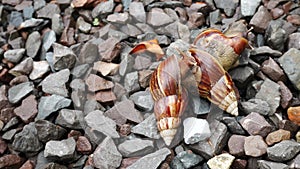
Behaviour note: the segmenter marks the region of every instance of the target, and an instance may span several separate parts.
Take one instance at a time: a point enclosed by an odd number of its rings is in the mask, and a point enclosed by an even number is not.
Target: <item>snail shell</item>
[[[198,86],[200,96],[206,98],[223,110],[231,114],[236,116],[238,115],[237,98],[237,91],[232,80],[230,76],[213,56],[206,52],[192,47],[189,51],[191,55],[195,58],[195,60],[201,69],[202,73],[201,81]]]

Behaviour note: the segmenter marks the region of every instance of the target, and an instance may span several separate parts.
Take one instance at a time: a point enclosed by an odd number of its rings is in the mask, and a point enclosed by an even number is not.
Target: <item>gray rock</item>
[[[261,71],[265,74],[271,79],[276,82],[279,81],[285,81],[285,75],[283,71],[277,63],[270,57],[270,58],[262,63],[262,66]]]
[[[149,111],[153,109],[154,101],[153,101],[151,93],[148,91],[138,91],[140,92],[136,92],[129,97],[129,99],[133,101],[135,105],[143,110],[148,111]]]
[[[60,14],[61,12],[61,11],[58,5],[53,3],[48,3],[48,4],[36,12],[37,13],[37,17],[40,18],[46,18],[51,19],[54,13],[55,14]]]
[[[100,55],[99,54],[97,45],[92,43],[93,42],[89,41],[83,45],[80,51],[80,53],[78,57],[78,58],[80,62],[81,63],[86,64],[84,63],[90,64],[95,62],[98,58],[99,60]]]
[[[30,72],[29,77],[31,80],[35,80],[43,77],[50,69],[50,67],[47,61],[33,61],[33,67],[31,73]]]
[[[206,120],[202,119],[195,118],[193,117],[188,117],[190,118],[186,118],[183,122],[184,132],[184,140],[186,144],[193,144],[203,140],[205,140],[210,137],[212,133],[211,133],[208,122]]]
[[[249,114],[253,112],[256,112],[262,115],[268,115],[270,112],[270,108],[269,104],[265,101],[260,99],[256,99],[254,98],[247,101],[243,102],[241,102],[242,111],[246,113],[247,114]]]
[[[63,109],[59,111],[59,114],[57,118],[56,119],[55,123],[61,126],[72,129],[82,129],[81,123],[82,124],[83,124],[84,116],[83,112],[79,110],[78,110]]]
[[[32,83],[30,82],[25,82],[21,83],[12,87],[8,90],[8,99],[10,103],[14,104],[19,102],[20,101],[26,96],[33,91],[34,87]]]
[[[15,67],[10,70],[9,69],[9,73],[15,76],[26,75],[30,74],[33,68],[33,59],[30,57],[25,58],[22,62],[21,62],[15,66]]]
[[[66,87],[66,82],[68,82],[70,74],[70,73],[69,69],[63,69],[58,72],[48,75],[41,83],[42,88],[43,92],[51,94],[62,95],[60,96],[68,97],[68,91]]]
[[[219,9],[215,10],[209,13],[210,25],[212,26],[216,24],[221,22],[222,20],[221,13]]]
[[[129,14],[126,12],[122,13],[114,13],[107,16],[107,21],[112,22],[110,23],[121,24],[126,24],[129,20]]]
[[[152,64],[151,59],[150,57],[147,57],[139,55],[135,57],[135,59],[134,63],[133,68],[137,70],[141,70],[146,69]]]
[[[141,2],[132,2],[131,4],[130,2],[129,9],[129,14],[139,22],[145,23],[146,21],[146,13],[144,9],[143,3]]]
[[[133,66],[135,62],[134,63],[134,59],[131,55],[127,54],[126,54],[123,59],[122,59],[120,64],[119,73],[121,76],[125,76],[125,74],[132,71]]]
[[[183,7],[183,3],[179,1],[169,1],[157,2],[153,3],[149,2],[153,0],[151,0],[145,0],[148,1],[143,3],[145,4],[149,4],[148,5],[147,10],[148,11],[149,11],[153,8],[168,8],[175,9],[177,7]],[[152,3],[150,4],[147,3]]]
[[[227,153],[223,153],[223,154],[218,155],[210,159],[209,159],[207,163],[210,168],[213,169],[230,169],[230,167],[233,162],[235,158],[235,157]]]
[[[295,169],[300,167],[300,154],[298,154],[294,159],[288,162],[289,167]]]
[[[78,90],[85,91],[85,87],[86,87],[83,79],[81,79],[75,78],[77,79],[73,79],[70,84],[70,87],[74,90]]]
[[[38,105],[38,114],[36,118],[36,120],[44,119],[51,115],[52,113],[57,111],[63,108],[67,107],[71,104],[71,100],[58,95],[52,94],[54,95],[49,96],[45,96],[41,97],[40,101]]]
[[[261,33],[265,33],[264,32],[267,28],[269,24],[269,23],[272,19],[272,17],[267,8],[263,6],[260,6],[258,9],[258,10],[255,14],[250,21],[250,25],[253,26],[255,32]]]
[[[5,134],[2,135],[2,139],[4,140],[11,141],[13,140],[13,138],[18,131],[17,129],[13,129],[9,130],[3,133]]]
[[[184,167],[180,160],[176,157],[174,157],[170,164],[170,167],[173,169],[184,169]]]
[[[198,96],[189,96],[192,97],[193,105],[193,109],[194,107],[193,113],[197,114],[198,115],[205,114],[209,113],[210,109],[210,102],[205,99],[202,98]]]
[[[270,161],[263,160],[259,160],[258,163],[259,168],[262,169],[289,169],[289,166],[283,163],[279,163]]]
[[[176,28],[178,28],[178,32],[179,38],[183,40],[188,43],[190,42],[190,31],[187,25],[185,25],[179,22],[177,22],[178,27]]]
[[[274,20],[270,21],[270,22],[267,28],[265,36],[267,44],[272,48],[276,50],[283,51],[285,46],[284,45],[285,41],[286,43],[287,37],[286,32],[283,28],[283,24],[284,24],[283,20],[277,19],[279,20]]]
[[[86,73],[88,70],[89,68],[90,70],[90,65],[88,64],[83,64],[81,65],[76,66],[72,69],[71,73],[75,78],[79,78],[86,74]]]
[[[153,114],[152,114],[148,117],[142,122],[132,128],[131,131],[132,132],[136,134],[144,135],[145,136],[150,138],[159,139],[160,137],[160,135],[159,135],[156,123],[155,115]]]
[[[100,132],[110,137],[115,138],[119,138],[119,135],[117,131],[116,130],[116,124],[113,120],[109,118],[104,116],[102,111],[98,110],[96,110],[91,112],[84,118],[87,125],[89,127],[93,130]]]
[[[234,69],[231,72],[230,70],[230,74],[235,83],[235,85],[241,88],[245,87],[254,77],[254,71],[251,67],[247,66],[243,67],[238,67]]]
[[[256,99],[260,99],[265,101],[269,104],[270,110],[269,115],[273,115],[279,106],[280,104],[280,86],[276,83],[268,79],[266,79],[261,86],[260,90],[258,92],[255,97]]]
[[[46,32],[43,37],[42,42],[43,42],[42,46],[44,51],[47,52],[50,48],[56,41],[56,35],[54,31],[53,30],[49,30],[51,31]]]
[[[93,154],[93,163],[96,168],[106,169],[110,169],[117,168],[120,166],[122,160],[122,156],[117,149],[112,139],[109,136],[105,138],[101,144],[99,144]]]
[[[255,157],[259,157],[266,153],[267,151],[268,145],[267,145],[262,137],[258,135],[259,136],[249,136],[245,138],[244,149],[246,155],[249,156]]]
[[[99,76],[94,74],[90,74],[85,80],[85,84],[87,85],[89,91],[94,92],[96,92],[100,90],[106,90],[110,89],[114,87],[114,83]]]
[[[85,21],[83,17],[79,17],[77,20],[76,25],[79,30],[84,33],[89,33],[89,32],[91,29],[92,28],[91,24],[90,24]]]
[[[135,139],[131,140],[127,140],[122,143],[118,145],[118,149],[124,158],[125,157],[130,157],[143,156],[151,153],[155,150],[154,149],[153,141],[149,140]]]
[[[37,131],[37,136],[40,141],[44,143],[45,143],[51,140],[58,140],[62,138],[67,134],[67,130],[46,120],[37,120],[34,124]]]
[[[241,0],[241,14],[244,16],[253,16],[255,14],[256,10],[260,4],[261,2],[261,0],[252,0],[254,1]]]
[[[16,11],[12,11],[10,15],[9,20],[8,22],[12,25],[16,27],[19,27],[20,25],[23,21],[22,13]]]
[[[30,123],[27,125],[25,125],[22,131],[15,135],[15,138],[12,145],[12,148],[17,151],[25,153],[37,153],[41,150],[43,146],[41,142],[38,139],[37,135],[37,131],[35,127],[34,128],[34,123]]]
[[[171,23],[172,22],[173,22],[172,18],[165,13],[162,9],[157,8],[153,8],[148,14],[147,19],[147,23],[152,26],[157,27],[164,26]],[[159,18],[161,19],[156,19]]]
[[[129,169],[139,169],[143,168],[152,169],[156,169],[165,159],[171,152],[168,148],[164,148],[152,153],[147,155],[141,158],[134,163],[128,167],[126,168]]]
[[[288,49],[295,48],[299,50],[300,50],[300,46],[299,42],[300,36],[300,32],[298,32],[290,34],[288,40],[289,38],[288,45]]]
[[[251,135],[260,135],[263,137],[267,136],[267,134],[271,132],[272,128],[272,126],[266,121],[264,117],[259,114],[255,112],[250,113],[250,114],[243,118],[239,121],[245,130]]]
[[[72,68],[73,68],[76,62],[76,56],[72,50],[65,46],[61,45],[57,43],[52,44],[54,52],[53,57],[54,70],[61,70],[67,68],[71,69]]]
[[[52,140],[47,142],[45,146],[44,155],[47,158],[51,159],[55,159],[55,161],[59,160],[63,161],[67,160],[71,160],[73,159],[75,154],[76,142],[73,137],[71,137],[69,138],[64,140],[58,141],[54,141]]]
[[[57,35],[61,35],[62,31],[63,33],[64,27],[63,20],[61,15],[59,14],[54,14],[51,20],[51,28],[55,33]]]
[[[245,153],[244,148],[245,140],[246,136],[240,135],[233,135],[229,138],[228,142],[228,146],[229,152],[231,155],[238,156],[243,156]]]
[[[214,0],[215,3],[217,8],[219,8],[223,9],[226,15],[230,17],[234,15],[236,8],[239,4],[239,1],[237,0],[226,0],[224,1],[220,0]]]
[[[196,144],[191,145],[190,148],[196,152],[199,152],[204,158],[208,159],[212,157],[216,154],[219,154],[223,148],[227,143],[227,141],[229,137],[229,134],[226,125],[220,122],[215,120],[210,123],[210,129],[212,134],[208,140],[205,140],[200,142]]]
[[[237,117],[223,117],[222,122],[224,122],[227,126],[230,132],[234,134],[239,134],[244,135],[245,133],[244,129],[242,127],[238,122],[236,118]]]
[[[250,53],[252,56],[261,55],[266,55],[275,57],[279,57],[283,54],[279,51],[271,49],[269,46],[261,46],[257,48],[254,48],[253,51],[252,49]]]
[[[190,168],[195,166],[204,160],[203,159],[201,156],[197,155],[190,151],[184,151],[177,154],[177,155],[172,161],[170,165],[173,168],[180,168],[181,165],[182,167],[183,168]],[[179,162],[179,166],[178,166],[174,164],[178,161]]]
[[[115,29],[110,29],[108,33],[108,37],[112,37],[119,41],[123,40],[128,38],[128,35],[120,31],[114,30]]]
[[[267,152],[268,156],[269,159],[277,162],[281,162],[285,161],[290,160],[298,154],[300,150],[300,143],[294,142],[296,141],[288,140],[284,140],[279,143],[278,143],[271,147],[267,148]]]
[[[26,43],[26,52],[28,56],[34,58],[37,54],[39,50],[41,43],[41,37],[39,33],[40,32],[35,31],[31,33],[28,37]]]
[[[180,56],[180,52],[179,54],[178,50],[184,51],[183,52],[188,50],[190,46],[190,44],[180,39],[176,40],[175,42],[171,43],[169,47],[167,49],[166,54],[167,56],[171,56],[175,54],[175,55]]]
[[[300,50],[294,49],[296,48],[291,48],[278,59],[278,60],[289,79],[293,84],[296,88],[296,89],[300,90],[300,58],[298,57],[300,54]]]
[[[114,1],[112,0],[107,0],[109,1],[99,3],[92,11],[92,17],[95,18],[102,15],[106,15],[113,12],[114,6]]]
[[[7,50],[4,54],[4,58],[11,62],[16,63],[18,63],[22,58],[26,50],[22,48],[21,49],[17,49]]]
[[[130,93],[134,92],[139,90],[140,88],[138,81],[138,72],[136,71],[129,73],[125,75],[124,84],[124,86],[127,92]]]

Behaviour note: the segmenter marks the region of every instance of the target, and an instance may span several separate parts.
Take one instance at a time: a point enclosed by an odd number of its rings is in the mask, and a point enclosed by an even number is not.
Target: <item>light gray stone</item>
[[[120,144],[119,144],[118,148],[123,157],[130,157],[143,156],[153,152],[154,150],[154,148],[153,141],[149,140],[135,139],[131,139],[133,140],[127,140]]]
[[[45,146],[44,155],[47,158],[52,158],[62,160],[69,160],[73,159],[75,154],[76,142],[73,137],[71,137],[69,138],[64,140],[58,141],[54,141],[52,140],[47,142]]]
[[[152,114],[148,117],[142,122],[132,128],[131,131],[132,132],[136,134],[144,135],[145,136],[150,138],[159,139],[160,137],[160,135],[159,135],[156,123],[155,115],[153,114]]]
[[[19,102],[20,101],[26,96],[33,91],[34,87],[32,83],[30,82],[25,82],[21,83],[12,87],[8,90],[8,99],[10,103],[14,104]]]

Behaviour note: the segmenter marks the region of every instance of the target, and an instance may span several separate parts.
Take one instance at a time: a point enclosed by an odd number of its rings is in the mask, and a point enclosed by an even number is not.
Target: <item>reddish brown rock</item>
[[[36,99],[34,95],[31,95],[29,96],[23,100],[21,106],[20,106],[15,109],[14,108],[14,113],[19,117],[21,118],[23,122],[28,123],[33,120],[33,119],[36,115],[38,112],[37,107],[37,103]]]
[[[23,160],[20,156],[13,154],[8,154],[6,155],[5,155],[1,157],[0,158],[0,168],[9,168],[16,167],[21,165]]]
[[[0,155],[4,153],[6,151],[7,147],[7,145],[5,141],[0,138]]]
[[[119,40],[115,38],[111,37],[112,38],[109,38],[100,44],[99,43],[98,48],[99,54],[100,54],[102,58],[101,60],[103,61],[110,62],[116,58],[116,56],[118,56],[120,52],[121,48],[120,43],[119,45]]]
[[[286,18],[288,22],[289,22],[295,25],[300,26],[300,15],[288,15],[290,16],[286,16],[288,17]]]
[[[111,63],[104,62],[100,61],[96,62],[95,62],[93,67],[93,71],[94,70],[101,73],[104,76],[110,75],[114,75],[118,72],[119,68],[119,64]]]
[[[106,80],[103,78],[94,74],[90,74],[86,80],[85,79],[86,85],[87,85],[89,90],[93,92],[99,91],[100,90],[104,90],[113,88],[114,85],[113,82]]]
[[[264,32],[268,26],[270,21],[272,20],[272,17],[268,10],[268,9],[263,6],[260,6],[258,10],[255,14],[250,21],[250,25],[253,26],[255,32],[261,33],[265,33]]]
[[[290,138],[290,131],[285,130],[281,129],[278,130],[270,133],[269,133],[267,137],[266,138],[266,142],[269,146],[274,144],[275,143],[281,142],[283,140],[289,140]]]
[[[149,86],[149,82],[152,74],[154,72],[151,70],[143,70],[138,72],[139,83],[142,88],[145,88]]]
[[[89,154],[92,150],[92,146],[90,142],[87,138],[83,136],[79,136],[77,141],[76,144],[76,150],[82,154]]]
[[[124,124],[120,126],[120,135],[125,136],[129,135],[131,132],[131,126],[128,124]]]
[[[289,106],[292,100],[293,96],[289,88],[281,81],[278,81],[280,82],[276,82],[280,85],[280,93],[281,93],[280,97],[281,97],[280,101],[281,107],[285,109],[286,108]]]
[[[279,8],[275,8],[271,10],[271,14],[273,19],[277,19],[283,15],[284,14],[284,10]]]
[[[300,126],[300,106],[296,106],[298,107],[289,107],[287,111],[288,115],[288,118],[293,122],[299,126]]]
[[[113,91],[111,90],[103,90],[105,91],[100,91],[96,93],[95,98],[96,100],[102,103],[107,103],[112,102],[116,100],[116,97]]]
[[[251,135],[260,135],[263,137],[267,136],[267,134],[271,132],[272,128],[272,127],[266,120],[262,115],[261,115],[257,113],[253,112],[243,118],[239,121],[243,128]]]
[[[79,137],[80,136],[83,134],[79,131],[75,130],[71,130],[68,134],[68,138],[71,137],[73,137],[76,141]]]
[[[270,57],[270,58],[262,63],[262,67],[261,69],[263,73],[264,73],[270,78],[274,81],[276,82],[279,81],[285,81],[285,75],[283,71],[279,65]]]
[[[244,145],[246,136],[238,135],[233,135],[229,138],[228,142],[228,146],[230,154],[236,156],[241,156],[245,154],[244,149]]]
[[[235,159],[232,164],[231,167],[231,169],[246,169],[247,165],[247,160],[239,159]]]
[[[4,85],[3,84],[0,88],[0,110],[1,110],[5,108],[10,107],[10,104],[7,97],[8,86]]]
[[[34,169],[35,167],[34,162],[32,160],[28,160],[19,168],[22,169]]]
[[[261,156],[267,152],[268,145],[266,144],[261,136],[257,135],[258,136],[249,136],[245,138],[245,142],[244,146],[245,154],[252,157],[257,157]]]
[[[4,122],[5,123],[6,123],[12,119],[14,116],[15,118],[15,114],[13,113],[14,109],[15,108],[11,107],[9,108],[5,108],[0,110],[0,120]]]

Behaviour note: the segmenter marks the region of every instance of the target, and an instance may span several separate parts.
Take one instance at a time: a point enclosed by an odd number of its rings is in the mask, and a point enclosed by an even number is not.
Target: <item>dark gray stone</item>
[[[255,56],[259,55],[257,56],[266,55],[275,57],[279,57],[283,54],[280,51],[271,49],[269,46],[261,46],[257,48],[253,48],[255,49],[251,50],[250,54],[253,56]]]
[[[278,60],[282,67],[284,71],[290,80],[296,88],[296,89],[300,90],[300,60],[299,56],[300,54],[300,50],[294,49],[296,48],[291,48],[278,59],[280,60]]]
[[[179,1],[167,1],[157,2],[151,3],[152,0],[145,0],[148,2],[144,2],[144,5],[150,3],[147,8],[147,11],[149,11],[153,8],[168,8],[175,9],[177,7],[183,7],[183,3]]]
[[[41,97],[40,101],[38,105],[38,114],[35,120],[44,119],[51,115],[52,113],[57,111],[63,108],[67,107],[71,104],[71,100],[58,95],[52,94],[54,95],[49,96],[45,96]]]
[[[127,140],[122,143],[118,145],[118,149],[124,158],[125,157],[130,157],[143,156],[151,153],[155,150],[154,149],[153,141],[147,140],[137,139],[133,139],[131,140]]]
[[[256,99],[254,98],[247,101],[243,102],[241,102],[242,111],[246,113],[247,114],[249,114],[253,112],[256,112],[262,115],[268,115],[270,112],[270,108],[269,104],[265,101],[260,99]]]
[[[34,58],[37,54],[39,50],[41,43],[41,37],[38,31],[35,31],[33,32],[28,36],[25,47],[26,48],[26,52],[28,56]]]
[[[43,92],[51,94],[62,95],[60,96],[68,97],[68,91],[66,87],[66,82],[68,82],[70,74],[70,73],[69,69],[63,69],[58,72],[48,75],[41,83]]]
[[[86,74],[86,72],[90,69],[90,65],[88,64],[82,64],[77,66],[76,66],[72,69],[71,73],[75,78],[79,78]]]
[[[22,58],[26,50],[22,48],[21,49],[17,49],[7,50],[4,54],[4,58],[11,62],[16,63],[18,63]]]
[[[73,51],[69,48],[65,46],[64,46],[57,43],[52,44],[54,52],[53,57],[53,61],[54,69],[57,70],[61,70],[67,68],[71,69],[72,68],[73,68],[76,62],[76,56]]]
[[[223,117],[222,121],[226,124],[230,132],[234,134],[239,134],[244,135],[245,133],[245,132],[241,125],[240,125],[235,117]]]
[[[135,105],[145,111],[149,111],[153,109],[154,101],[153,101],[151,93],[148,91],[138,91],[140,92],[136,92],[129,97],[129,99],[133,101]]]
[[[130,2],[129,9],[129,14],[139,22],[145,23],[146,21],[146,13],[144,9],[143,3],[141,2],[132,2],[131,4]]]
[[[141,158],[134,163],[128,167],[126,168],[129,169],[139,169],[143,168],[152,169],[156,169],[165,159],[171,152],[168,148],[164,148],[152,153],[147,155]]]
[[[133,66],[135,62],[134,61],[134,57],[130,56],[132,55],[126,54],[123,59],[122,59],[120,64],[119,73],[121,76],[125,76],[125,74],[132,71]]]
[[[266,33],[265,35],[267,44],[273,49],[281,51],[283,51],[285,46],[284,45],[287,39],[286,31],[282,28],[284,23],[283,20],[277,19],[279,20],[271,20],[267,28]]]
[[[39,140],[44,143],[45,143],[51,140],[58,140],[62,138],[67,134],[67,130],[46,120],[37,120],[34,124],[37,131],[37,135]]]
[[[21,83],[12,87],[8,90],[8,99],[10,103],[14,104],[19,102],[20,101],[26,96],[33,91],[34,87],[32,83],[30,82],[25,82]]]
[[[242,88],[246,86],[254,77],[254,71],[251,67],[247,66],[243,67],[238,67],[234,69],[231,72],[230,70],[230,74],[232,78],[235,83],[236,86]]]
[[[37,135],[37,131],[34,125],[34,123],[29,123],[29,124],[24,126],[23,130],[19,133],[15,135],[15,138],[12,145],[12,148],[17,151],[25,153],[37,153],[41,150],[43,146],[41,142],[38,139]]]
[[[114,168],[118,168],[120,165],[122,160],[122,156],[117,149],[112,139],[108,135],[98,146],[94,152],[92,157],[94,166],[98,168],[109,169]]]
[[[290,140],[284,140],[279,143],[278,143],[271,147],[267,148],[267,152],[268,156],[269,159],[277,162],[281,162],[285,161],[290,160],[296,156],[300,150],[300,144],[294,141]]]
[[[145,136],[150,138],[159,139],[160,137],[160,135],[159,135],[156,123],[155,115],[153,114],[152,114],[148,117],[142,122],[132,128],[131,131],[132,132],[136,134],[144,135]]]
[[[59,111],[59,114],[57,118],[56,119],[55,123],[61,126],[72,129],[82,129],[81,123],[82,125],[84,120],[84,115],[82,111],[78,110],[63,109]]]
[[[17,125],[20,121],[17,117],[12,117],[5,125],[2,130],[2,131],[6,131]]]
[[[44,155],[46,158],[53,159],[56,161],[61,160],[59,161],[71,160],[73,159],[75,154],[76,142],[73,137],[71,137],[69,138],[64,140],[58,141],[54,141],[52,140],[47,142],[45,146]]]
[[[258,163],[259,168],[262,169],[289,169],[289,166],[283,163],[279,163],[270,161],[263,160],[259,160]]]
[[[263,116],[255,112],[250,113],[250,114],[243,118],[239,121],[245,130],[251,135],[260,135],[263,137],[267,136],[267,134],[271,132],[272,128],[272,126],[267,122]]]

